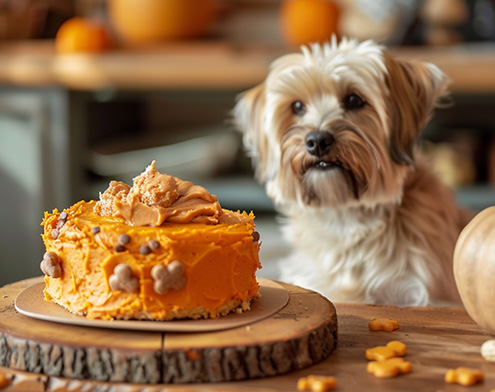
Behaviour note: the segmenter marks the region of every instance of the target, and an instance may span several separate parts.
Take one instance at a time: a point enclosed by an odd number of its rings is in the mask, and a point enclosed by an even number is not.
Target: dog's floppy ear
[[[235,122],[237,127],[243,134],[243,141],[251,156],[255,170],[256,178],[262,182],[266,181],[268,174],[268,157],[269,153],[268,146],[268,142],[263,129],[265,100],[265,84],[261,83],[240,95],[234,108],[233,113]]]
[[[448,94],[447,87],[449,80],[439,68],[432,64],[415,61],[401,60],[392,58],[389,54],[385,54],[385,62],[388,72],[386,82],[390,92],[390,98],[389,107],[393,108],[391,115],[390,153],[393,160],[400,164],[408,165],[414,163],[414,147],[422,129],[430,117],[437,101]]]

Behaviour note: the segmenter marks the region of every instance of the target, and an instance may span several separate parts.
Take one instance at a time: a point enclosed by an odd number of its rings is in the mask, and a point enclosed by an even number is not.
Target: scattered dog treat
[[[464,386],[469,386],[484,381],[484,375],[482,371],[477,369],[468,368],[462,367],[457,368],[448,370],[445,375],[445,382],[450,383],[457,383]]]
[[[378,319],[371,319],[369,322],[369,329],[372,331],[386,331],[390,332],[394,330],[399,328],[399,324],[396,320],[390,319],[380,318],[376,318]]]
[[[407,353],[407,346],[403,343],[399,341],[391,341],[385,346],[379,346],[372,348],[366,350],[366,358],[372,362],[368,363],[367,371],[375,375],[375,377],[382,378],[389,378],[394,377],[400,374],[408,373],[411,371],[412,367],[410,362],[406,361],[402,358]]]
[[[132,270],[130,266],[126,264],[118,264],[114,269],[113,274],[109,278],[109,284],[112,290],[116,291],[119,290],[130,292],[130,293],[138,291],[139,281],[138,277],[134,276]]]
[[[300,378],[297,383],[297,390],[301,391],[322,392],[334,390],[337,386],[337,381],[335,377],[331,376],[308,375],[310,376]]]
[[[401,357],[406,354],[407,348],[405,344],[399,341],[391,341],[385,346],[378,346],[373,348],[367,349],[365,355],[368,360],[374,360],[381,361],[396,357]]]
[[[368,363],[367,367],[367,371],[372,374],[378,378],[390,378],[398,376],[399,374],[403,374],[411,372],[412,368],[411,363],[399,357],[395,357],[397,358],[392,358],[381,361],[373,361]]]
[[[481,354],[484,359],[491,362],[495,362],[495,339],[491,339],[491,340],[486,341],[482,344],[481,349]]]

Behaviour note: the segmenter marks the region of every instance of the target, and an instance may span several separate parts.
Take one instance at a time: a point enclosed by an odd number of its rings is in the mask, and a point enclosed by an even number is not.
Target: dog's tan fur
[[[283,261],[281,271],[283,279],[321,292],[331,299],[341,301],[382,302],[404,305],[459,300],[452,272],[452,255],[457,235],[471,217],[457,206],[453,195],[426,167],[417,150],[418,137],[439,99],[447,95],[448,80],[438,68],[430,64],[394,59],[381,47],[371,42],[359,43],[345,39],[340,45],[335,43],[303,49],[303,54],[291,54],[276,60],[265,82],[246,92],[237,103],[234,113],[246,145],[252,154],[258,180],[266,184],[267,193],[286,218],[284,232],[294,251],[288,260]],[[305,138],[311,132],[322,130],[330,132],[334,140],[330,150],[323,157],[310,154],[305,147]],[[357,110],[346,108],[343,102],[350,94],[358,94],[367,103]],[[294,100],[305,103],[306,112],[296,116],[290,109]],[[321,161],[333,167],[324,171],[317,168]]]

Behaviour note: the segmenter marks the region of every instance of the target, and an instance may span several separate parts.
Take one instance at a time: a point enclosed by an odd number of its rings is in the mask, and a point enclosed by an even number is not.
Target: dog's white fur
[[[244,136],[244,143],[251,152],[258,180],[266,185],[266,191],[285,218],[284,235],[294,249],[290,257],[281,263],[281,279],[320,292],[334,301],[347,301],[404,305],[421,305],[441,301],[459,301],[452,270],[452,254],[458,234],[469,218],[455,203],[453,195],[427,169],[416,150],[418,136],[438,100],[447,95],[447,78],[435,65],[395,59],[382,47],[371,41],[361,42],[345,38],[339,43],[334,39],[329,43],[302,48],[302,53],[289,54],[275,60],[265,81],[242,95],[234,108],[235,119]],[[331,148],[320,157],[309,153],[304,139],[313,131],[328,131],[333,137]],[[295,101],[304,106],[302,112],[292,108]],[[357,107],[352,104],[351,94],[359,97]]]

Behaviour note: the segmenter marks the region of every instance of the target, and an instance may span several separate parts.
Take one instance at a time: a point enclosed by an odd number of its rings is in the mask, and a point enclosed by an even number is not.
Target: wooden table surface
[[[55,54],[52,41],[34,41],[20,42],[0,45],[0,84],[11,84],[19,86],[38,86],[61,85],[72,89],[91,90],[107,88],[159,90],[157,89],[186,89],[243,90],[261,82],[266,76],[271,62],[280,55],[288,52],[287,48],[250,45],[238,46],[225,41],[209,41],[171,44],[140,50],[116,50],[97,55],[89,55],[81,54],[60,56]],[[422,47],[396,48],[391,51],[398,56],[432,62],[438,65],[452,80],[452,91],[463,93],[495,93],[495,45],[488,43],[447,47]]]
[[[0,373],[12,379],[10,384],[4,391],[65,391],[94,390],[111,392],[120,390],[149,392],[168,391],[194,392],[205,391],[296,391],[297,378],[311,374],[336,376],[338,384],[338,391],[474,391],[490,391],[495,389],[495,363],[488,362],[480,356],[480,345],[492,337],[473,322],[462,307],[417,307],[399,308],[391,306],[352,304],[337,303],[338,329],[338,348],[325,360],[307,368],[279,376],[256,379],[245,381],[208,384],[168,384],[164,385],[118,384],[90,381],[83,381],[16,371],[8,368],[0,368]],[[408,352],[404,358],[412,363],[412,372],[392,379],[379,379],[366,372],[365,349],[384,344],[392,340],[399,340],[407,345]],[[444,383],[444,376],[448,369],[461,366],[483,370],[485,377],[484,383],[469,387]],[[393,332],[369,331],[368,322],[373,317],[383,317],[396,319],[401,327]],[[143,344],[136,340],[137,347]],[[0,352],[4,343],[0,341]],[[15,334],[15,327],[10,333]]]

